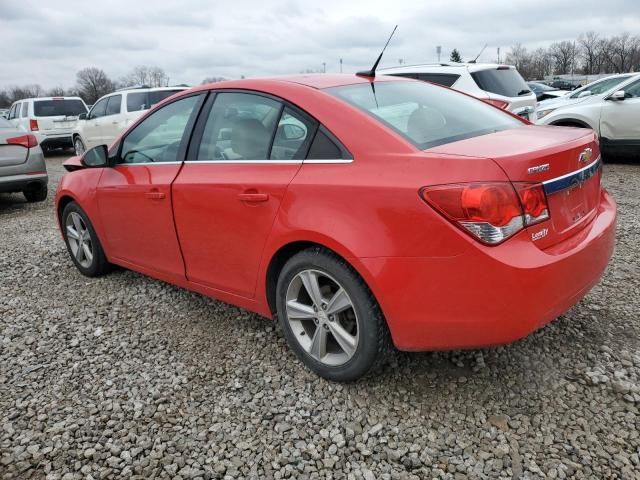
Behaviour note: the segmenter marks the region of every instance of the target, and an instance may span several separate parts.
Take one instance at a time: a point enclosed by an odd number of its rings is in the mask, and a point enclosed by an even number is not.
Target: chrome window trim
[[[589,179],[602,168],[601,155],[594,162],[578,170],[549,180],[542,182],[544,190],[547,195],[550,195],[583,183]]]
[[[264,165],[313,164],[341,164],[352,163],[353,159],[315,159],[311,160],[188,160],[183,163],[188,164],[239,164]]]
[[[180,164],[184,163],[180,161],[176,161],[164,162],[159,161],[157,162],[147,162],[125,163],[118,163],[114,164],[114,167],[125,166],[132,166],[153,165],[173,165]]]

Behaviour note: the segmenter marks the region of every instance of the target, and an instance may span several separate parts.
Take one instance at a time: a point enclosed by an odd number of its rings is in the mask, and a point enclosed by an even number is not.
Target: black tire
[[[32,203],[37,202],[41,202],[46,200],[48,193],[48,188],[46,184],[36,184],[30,186],[22,192],[28,202]]]
[[[61,222],[64,239],[70,256],[73,262],[80,272],[82,274],[88,277],[97,277],[105,274],[112,270],[112,266],[107,260],[100,242],[89,218],[76,202],[71,202],[64,207],[61,218]],[[66,227],[68,217],[73,213],[78,214],[82,219],[89,233],[93,255],[92,259],[88,265],[82,265],[73,253],[68,236],[68,232]]]
[[[290,258],[284,266],[279,276],[276,291],[278,317],[287,341],[296,355],[307,367],[318,375],[329,380],[340,382],[354,381],[375,370],[384,363],[385,358],[392,349],[391,339],[387,325],[378,303],[364,281],[350,265],[332,252],[319,247],[314,247],[302,251]],[[317,360],[306,351],[296,337],[287,316],[286,297],[289,286],[296,276],[306,270],[313,270],[328,274],[345,290],[350,299],[357,318],[357,327],[358,335],[357,346],[353,355],[347,362],[336,366],[327,364]]]
[[[86,148],[80,136],[78,134],[75,138],[74,136],[73,146],[74,154],[77,156],[81,156],[86,150]]]

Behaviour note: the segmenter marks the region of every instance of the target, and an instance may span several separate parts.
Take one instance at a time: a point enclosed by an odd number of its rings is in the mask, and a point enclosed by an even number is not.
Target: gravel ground
[[[352,385],[331,384],[307,372],[293,356],[274,322],[126,270],[93,281],[81,276],[70,262],[54,221],[51,199],[44,204],[27,205],[19,195],[0,196],[0,478],[283,478],[408,479],[437,478],[640,478],[640,248],[640,164],[607,164],[604,182],[617,199],[620,211],[617,252],[601,284],[565,316],[518,343],[494,349],[445,353],[399,354],[376,376]],[[52,192],[62,173],[62,156],[48,159]]]

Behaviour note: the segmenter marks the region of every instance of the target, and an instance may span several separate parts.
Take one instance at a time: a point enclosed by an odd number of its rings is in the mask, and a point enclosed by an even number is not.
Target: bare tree
[[[548,50],[542,48],[538,48],[531,56],[531,78],[536,79],[544,79],[546,75],[552,74],[553,60]]]
[[[219,82],[228,80],[227,78],[223,77],[218,77],[212,76],[214,77],[207,77],[200,83],[202,84],[206,84]]]
[[[610,64],[616,73],[622,73],[630,71],[633,62],[640,48],[640,37],[630,35],[630,34],[626,32],[621,35],[613,37],[611,40],[611,50],[609,58]]]
[[[601,53],[601,40],[598,34],[592,31],[582,34],[578,37],[578,42],[580,49],[580,54],[584,61],[584,73],[588,75],[600,72],[596,72],[596,66],[598,62],[598,57]]]
[[[77,85],[79,94],[87,104],[93,104],[101,97],[106,94],[113,92],[115,89],[115,85],[108,77],[104,71],[95,67],[91,67],[80,70],[77,74]]]
[[[169,82],[169,78],[161,67],[153,66],[138,65],[130,73],[121,80],[121,84],[126,87],[128,86],[143,85],[151,87],[159,87],[168,86]]]
[[[555,74],[563,74],[570,73],[575,61],[575,48],[573,43],[569,41],[562,41],[551,44],[549,48],[550,53],[554,61],[555,69]]]
[[[12,103],[18,100],[26,98],[31,98],[43,96],[44,91],[40,85],[34,84],[32,85],[20,86],[16,86],[10,87],[7,93],[9,98]]]
[[[64,88],[59,86],[57,87],[51,88],[51,89],[47,91],[47,95],[53,97],[59,97],[64,96],[67,94]]]

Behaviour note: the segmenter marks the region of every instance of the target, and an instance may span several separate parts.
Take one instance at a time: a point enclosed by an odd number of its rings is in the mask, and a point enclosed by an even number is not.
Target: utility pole
[[[339,59],[340,69],[340,73],[344,72],[343,71],[343,59],[341,58]]]
[[[438,63],[442,62],[441,61],[441,54],[442,48],[439,44],[437,47],[436,45],[436,51],[438,59]]]
[[[326,62],[322,62],[323,68],[323,73],[326,73]]]
[[[498,64],[502,63],[500,61],[500,47],[497,47],[497,54]]]

